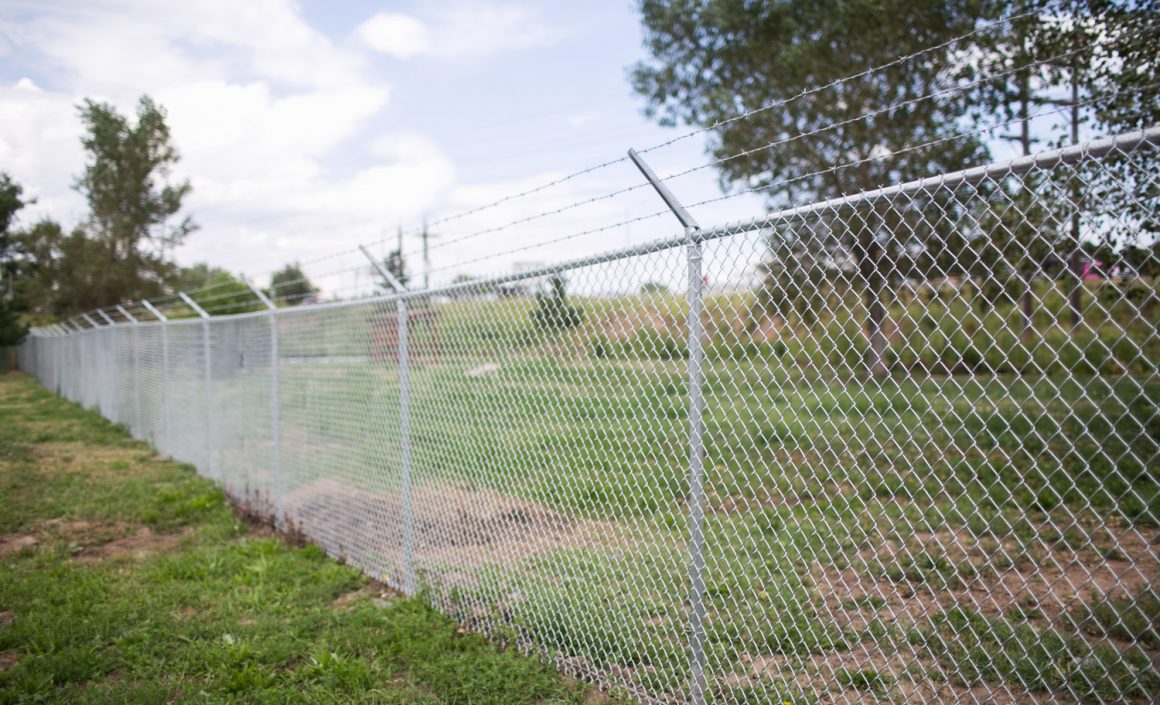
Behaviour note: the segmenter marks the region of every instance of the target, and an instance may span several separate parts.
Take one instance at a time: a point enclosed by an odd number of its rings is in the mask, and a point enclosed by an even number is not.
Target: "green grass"
[[[844,688],[868,692],[884,696],[892,681],[892,678],[872,669],[848,670],[843,669],[836,672],[835,676],[838,684]]]
[[[1133,640],[1153,648],[1160,646],[1160,592],[1149,588],[1138,595],[1110,600],[1093,605],[1082,612],[1087,619],[1084,625],[1089,633],[1100,636],[1107,636],[1123,640]]]
[[[953,682],[970,685],[983,681],[1020,683],[1035,691],[1050,692],[1069,691],[1079,702],[1105,702],[1136,698],[1152,700],[1160,693],[1160,675],[1148,654],[1136,649],[1121,650],[1109,643],[1091,645],[1079,638],[1070,638],[1053,629],[1042,629],[1026,623],[1014,624],[1004,620],[991,619],[967,609],[956,608],[943,613],[933,620],[931,631],[913,635],[912,639],[926,647],[929,654],[943,662]]]
[[[55,398],[25,375],[0,373],[0,538],[33,537],[36,543],[0,557],[0,703],[50,702],[67,703],[189,702],[254,703],[584,703],[594,697],[585,687],[566,681],[544,663],[497,647],[433,611],[420,600],[401,598],[373,585],[355,569],[336,563],[314,546],[295,548],[237,521],[221,491],[183,465],[158,459],[152,450],[98,416]]]
[[[1130,534],[1156,545],[1160,511],[1160,383],[1155,374],[1160,353],[1152,309],[1090,306],[1083,330],[1066,332],[1067,305],[1057,290],[1042,288],[1033,341],[1021,341],[1012,306],[981,311],[960,295],[892,303],[891,375],[876,381],[860,376],[861,340],[850,295],[831,302],[840,315],[766,341],[750,336],[752,295],[707,296],[704,382],[706,654],[711,688],[739,702],[827,701],[835,688],[904,699],[910,681],[951,677],[951,686],[1000,688],[1093,701],[1148,700],[1156,696],[1154,620],[1146,594],[1130,605],[1057,589],[1043,602],[1065,601],[1066,615],[1004,599],[997,580],[1030,579],[1070,562],[1136,561],[1146,580],[1160,579]],[[533,328],[528,300],[458,301],[439,305],[440,355],[414,347],[410,377],[412,464],[417,496],[447,488],[524,501],[537,520],[591,522],[587,532],[608,542],[573,540],[523,555],[520,535],[481,542],[476,563],[457,555],[440,566],[419,550],[432,601],[506,644],[534,644],[561,659],[655,694],[676,694],[689,683],[688,406],[682,298],[663,295],[574,301],[585,310],[581,326],[552,334]],[[353,516],[396,494],[401,466],[399,376],[391,356],[367,358],[374,318],[394,314],[381,304],[281,313],[280,407],[285,491],[312,494],[335,484],[367,494],[358,510],[330,499]],[[266,433],[269,370],[260,362],[214,387],[219,454],[214,473],[235,496],[270,495],[272,480]],[[375,526],[342,526],[344,545],[329,547],[383,578],[398,573]],[[201,466],[201,384],[192,373],[182,380],[174,425],[185,430],[184,458]],[[136,498],[136,519],[164,526],[197,509],[195,503]],[[924,664],[865,668],[865,652],[919,655]],[[995,599],[986,616],[962,609],[971,595]],[[455,507],[441,507],[447,516],[423,517],[437,528],[455,525]],[[651,321],[630,333],[601,323]],[[468,375],[485,363],[499,364],[493,374]],[[491,561],[507,551],[519,554],[514,562]]]
[[[786,675],[797,665],[874,641],[887,653],[908,636],[878,620],[855,628],[838,627],[823,606],[828,588],[810,573],[817,565],[885,581],[893,595],[931,594],[988,584],[1004,569],[1034,570],[1047,546],[1080,550],[1105,526],[1153,531],[1160,517],[1157,429],[1154,408],[1160,385],[1152,376],[897,376],[871,383],[801,372],[773,358],[712,359],[705,368],[708,656],[717,673],[744,673],[755,654],[782,657]],[[482,567],[474,587],[457,587],[465,620],[485,608],[493,611],[488,629],[514,641],[528,640],[606,671],[626,673],[633,684],[653,692],[670,692],[688,683],[687,528],[687,400],[682,359],[546,354],[535,344],[511,350],[519,322],[491,337],[448,330],[439,364],[417,364],[411,374],[413,465],[418,486],[454,483],[522,498],[558,514],[615,522],[631,534],[631,553],[570,547],[527,559],[516,569]],[[397,425],[397,377],[391,366],[352,362],[282,367],[285,432],[313,450],[308,459],[290,460],[292,483],[327,477],[366,487],[350,468],[398,468]],[[914,535],[961,532],[973,543],[969,557],[914,541]],[[1022,687],[1022,673],[1010,667],[978,670],[986,683]],[[1070,687],[1070,681],[1047,678],[1027,681],[1037,693]],[[901,545],[896,554],[868,558],[859,552],[891,540]],[[1111,658],[1092,663],[1104,680],[1124,677]],[[467,371],[489,360],[501,364],[496,374],[470,378]],[[884,674],[878,690],[896,689],[896,675]],[[775,677],[768,686],[729,684],[721,688],[779,688]],[[495,598],[519,593],[518,605]],[[442,572],[429,576],[439,591]]]

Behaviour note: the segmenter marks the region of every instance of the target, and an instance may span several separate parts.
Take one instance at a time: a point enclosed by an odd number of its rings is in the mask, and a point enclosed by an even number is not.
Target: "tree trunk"
[[[883,376],[888,372],[885,356],[887,347],[887,341],[884,329],[886,310],[883,300],[885,292],[886,277],[883,271],[883,248],[876,236],[876,227],[881,221],[876,218],[867,220],[859,218],[861,229],[858,235],[859,243],[858,253],[859,269],[864,288],[864,302],[866,310],[865,333],[868,345],[865,360],[867,370],[870,376],[875,378]]]
[[[1069,301],[1071,312],[1071,323],[1072,329],[1078,328],[1082,320],[1083,265],[1080,251],[1078,247],[1078,233],[1074,237],[1077,246],[1069,260],[1069,269],[1071,281],[1071,289],[1069,295]],[[1078,230],[1078,217],[1075,217],[1073,230]]]
[[[1070,267],[1073,279],[1070,295],[1071,320],[1073,331],[1080,325],[1082,318],[1082,298],[1083,276],[1081,257],[1080,226],[1081,188],[1079,174],[1072,174],[1072,203],[1071,234],[1073,249],[1070,261]],[[1078,68],[1075,56],[1073,56],[1071,70],[1071,136],[1073,146],[1079,143],[1079,97]],[[1074,168],[1078,171],[1078,163]]]
[[[1033,291],[1034,273],[1032,269],[1025,267],[1022,271],[1023,289],[1021,298],[1022,302],[1022,310],[1023,324],[1022,337],[1026,340],[1030,340],[1033,334],[1034,323],[1033,318]]]
[[[1030,117],[1029,113],[1030,97],[1030,79],[1029,72],[1023,71],[1019,75],[1021,132],[1020,139],[1024,158],[1031,155]],[[1023,288],[1022,299],[1023,329],[1022,336],[1025,341],[1030,341],[1033,334],[1033,286],[1035,271],[1031,266],[1027,266],[1022,269]],[[1031,242],[1027,243],[1029,251],[1034,251],[1034,236]],[[1026,192],[1028,187],[1026,182],[1021,182],[1021,188]]]

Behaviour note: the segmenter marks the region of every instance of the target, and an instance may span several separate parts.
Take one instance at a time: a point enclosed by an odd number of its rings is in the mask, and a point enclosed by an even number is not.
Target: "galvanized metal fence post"
[[[690,702],[694,705],[705,705],[705,662],[704,549],[703,406],[702,295],[704,282],[702,272],[702,246],[698,236],[700,227],[666,186],[635,151],[630,149],[628,155],[680,222],[685,229],[687,262],[688,349],[689,453],[689,495],[690,617]]]
[[[275,526],[282,527],[284,517],[280,438],[279,373],[278,367],[279,349],[277,307],[265,294],[244,277],[243,280],[253,293],[266,307],[269,313],[270,329],[271,406],[271,425],[272,457],[274,469],[274,498]]]
[[[206,444],[207,460],[206,475],[216,479],[215,470],[212,398],[213,398],[210,315],[184,292],[179,292],[179,296],[185,304],[195,311],[202,320],[203,336],[206,416],[205,420],[206,428]]]
[[[140,382],[141,368],[139,356],[139,342],[137,338],[139,334],[138,319],[118,303],[114,308],[134,325],[134,341],[132,358],[133,376],[134,411],[135,427],[138,433],[142,433],[142,422],[141,405]]]
[[[404,512],[403,523],[404,555],[404,575],[401,590],[411,596],[417,590],[414,560],[414,523],[412,482],[409,387],[408,314],[407,300],[403,295],[406,291],[404,285],[394,276],[360,244],[359,248],[395,293],[396,299],[400,377],[399,381],[402,484]]]
[[[172,455],[172,449],[170,431],[170,395],[169,372],[168,320],[168,319],[159,309],[146,300],[142,300],[140,304],[161,322],[162,352],[162,391],[164,451]]]
[[[99,356],[107,369],[102,370],[100,377],[101,381],[98,386],[98,403],[103,415],[107,417],[112,416],[120,424],[125,422],[116,403],[117,391],[116,378],[112,368],[114,364],[112,355],[105,354]],[[116,326],[116,321],[102,309],[98,308],[96,312],[106,323],[107,334],[103,331],[97,344],[103,347],[106,352],[110,349],[116,349],[119,345],[120,334]],[[130,425],[130,432],[132,436],[134,430]]]

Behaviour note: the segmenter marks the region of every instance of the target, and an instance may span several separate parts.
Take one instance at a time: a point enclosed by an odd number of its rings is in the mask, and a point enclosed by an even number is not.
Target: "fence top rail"
[[[1145,145],[1160,146],[1160,124],[1149,127],[1062,148],[939,175],[922,178],[859,193],[771,211],[750,219],[722,224],[697,231],[691,235],[683,232],[672,236],[521,272],[428,288],[376,293],[353,299],[301,305],[278,311],[286,313],[338,309],[378,302],[393,302],[399,299],[417,299],[496,287],[511,283],[539,278],[618,260],[647,255],[687,245],[691,241],[704,242],[764,229],[772,222],[804,217],[821,212],[842,209],[883,199],[975,184],[997,177],[1023,174],[1033,170],[1075,163],[1085,159],[1099,158],[1118,150],[1129,150]],[[269,310],[245,312],[197,318],[144,322],[140,325],[151,325],[209,320],[230,320],[269,315]],[[120,321],[112,325],[126,325]]]
[[[1023,174],[1034,169],[1074,163],[1085,159],[1102,157],[1115,150],[1128,150],[1144,145],[1160,145],[1160,124],[1150,127],[1067,147],[945,174],[918,179],[891,186],[800,206],[771,211],[752,219],[719,225],[697,231],[692,237],[697,243],[763,229],[772,221],[789,219],[891,197],[978,183],[999,176]],[[406,292],[401,294],[384,294],[382,298],[406,297],[418,298],[500,285],[522,280],[533,279],[616,260],[649,254],[689,244],[690,235],[682,234],[519,273]]]

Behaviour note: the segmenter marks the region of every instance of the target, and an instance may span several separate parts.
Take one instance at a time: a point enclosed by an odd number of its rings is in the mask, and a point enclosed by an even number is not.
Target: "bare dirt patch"
[[[18,553],[23,550],[32,548],[38,545],[40,541],[36,536],[29,534],[11,534],[0,536],[0,556]]]
[[[855,564],[840,570],[819,565],[813,570],[815,585],[828,595],[826,603],[836,618],[840,618],[848,601],[870,597],[885,600],[886,604],[875,616],[913,624],[949,607],[965,607],[991,617],[1003,616],[1013,609],[1033,609],[1044,623],[1056,624],[1065,613],[1091,602],[1130,597],[1160,585],[1160,558],[1156,544],[1156,532],[1106,527],[1101,530],[1115,549],[1108,557],[1089,545],[1075,550],[1036,539],[1023,546],[1011,539],[989,542],[971,536],[966,530],[915,533],[905,546],[891,540],[861,552]],[[909,566],[910,574],[883,576],[884,568]],[[843,626],[860,626],[850,621]]]
[[[382,606],[395,599],[402,594],[382,583],[371,579],[367,584],[356,590],[351,591],[340,596],[334,600],[333,605],[338,608],[343,609],[347,608],[362,597],[368,597],[377,605]]]
[[[189,529],[174,533],[158,533],[147,527],[143,527],[132,534],[81,549],[75,559],[83,563],[128,557],[136,561],[148,555],[173,549],[190,533]]]
[[[13,650],[8,650],[6,651],[0,651],[0,672],[4,672],[9,670],[15,666],[20,660],[20,654]]]
[[[15,617],[13,613],[9,611],[0,611],[0,628],[6,628],[12,625],[15,621]]]
[[[968,702],[1007,705],[1018,703],[1044,703],[1050,701],[1050,696],[1012,692],[1002,685],[975,687],[958,686],[947,682],[942,668],[908,644],[895,644],[896,648],[886,651],[874,644],[863,643],[846,650],[834,651],[803,658],[777,654],[756,657],[742,656],[742,662],[748,665],[751,670],[728,677],[726,683],[734,688],[766,682],[789,683],[815,696],[819,704],[869,705],[885,702],[919,702],[929,705],[951,705]],[[880,689],[859,689],[839,681],[838,673],[872,672],[883,678]]]
[[[550,510],[535,502],[505,495],[490,489],[440,483],[427,483],[415,487],[412,493],[413,535],[417,570],[425,572],[447,586],[475,584],[474,570],[486,566],[511,567],[526,559],[546,555],[559,549],[602,548],[609,551],[628,543],[630,525],[575,517]],[[392,581],[401,574],[404,558],[404,505],[402,492],[369,493],[354,489],[328,477],[305,485],[286,495],[284,508],[296,531],[312,538],[329,552],[382,571],[381,579]],[[350,553],[357,547],[359,555]]]
[[[860,548],[855,548],[844,566],[819,562],[810,569],[818,618],[859,643],[808,656],[776,654],[743,655],[743,667],[725,680],[730,687],[743,687],[765,682],[788,682],[817,694],[819,703],[925,702],[1035,703],[1052,701],[1050,695],[1024,692],[1022,687],[997,683],[968,687],[951,684],[953,674],[905,636],[915,629],[923,629],[939,614],[956,607],[975,611],[992,619],[1024,619],[1041,629],[1057,629],[1069,637],[1100,640],[1077,632],[1072,617],[1106,600],[1129,598],[1160,585],[1160,557],[1157,550],[1157,531],[1100,526],[1101,540],[1073,548],[1037,537],[1027,542],[973,536],[965,529],[934,532],[913,532],[910,536],[868,539]],[[884,677],[878,692],[842,684],[839,675],[865,671]],[[1160,663],[1160,652],[1147,649],[1154,663]]]

